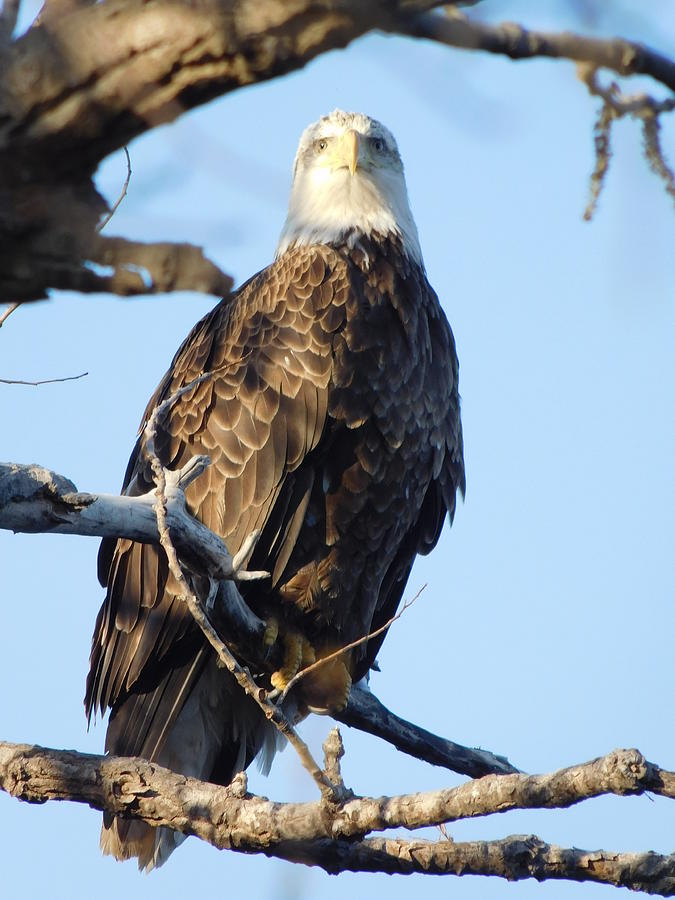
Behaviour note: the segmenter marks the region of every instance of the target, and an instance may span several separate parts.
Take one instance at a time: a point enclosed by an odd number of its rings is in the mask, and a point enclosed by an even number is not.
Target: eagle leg
[[[265,631],[263,637],[263,645],[268,651],[275,643],[279,633],[279,623],[276,617],[271,616],[267,618]]]
[[[350,670],[342,658],[336,658],[319,666],[307,675],[302,684],[302,696],[310,711],[321,714],[341,711],[346,707],[351,689],[352,681]]]
[[[283,691],[287,685],[299,670],[302,662],[303,654],[303,638],[298,632],[288,631],[282,635],[284,650],[283,665],[271,675],[271,685],[278,690]]]

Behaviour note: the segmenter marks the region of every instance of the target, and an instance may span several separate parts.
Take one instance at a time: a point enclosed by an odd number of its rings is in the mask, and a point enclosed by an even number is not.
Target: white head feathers
[[[382,124],[363,114],[336,110],[304,129],[295,158],[288,214],[277,248],[277,256],[294,246],[318,243],[335,243],[344,240],[353,246],[361,235],[395,236],[401,239],[403,250],[418,264],[423,265],[417,230],[409,206],[402,163],[394,137]]]

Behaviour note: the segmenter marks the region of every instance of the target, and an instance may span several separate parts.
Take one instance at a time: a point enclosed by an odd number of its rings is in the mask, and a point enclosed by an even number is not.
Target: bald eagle
[[[396,142],[385,126],[367,116],[336,110],[304,130],[295,159],[289,208],[274,262],[220,303],[196,325],[181,346],[145,411],[144,424],[158,404],[205,373],[210,375],[177,399],[160,420],[155,448],[164,467],[179,469],[195,454],[208,454],[212,464],[186,491],[191,513],[223,537],[233,555],[253,529],[261,532],[249,566],[270,572],[269,580],[242,584],[244,598],[284,647],[284,667],[271,675],[256,673],[263,687],[283,687],[299,667],[379,628],[395,613],[416,555],[428,553],[437,542],[446,514],[453,518],[457,491],[465,487],[458,389],[458,364],[452,332],[426,275]],[[106,538],[99,552],[99,579],[107,591],[94,631],[85,701],[87,716],[111,708],[105,748],[111,754],[141,756],[184,774],[225,785],[256,757],[269,766],[278,737],[257,706],[221,667],[181,598],[160,546]],[[333,710],[345,704],[352,680],[362,679],[374,662],[384,634],[319,669],[290,692],[297,718],[316,707]],[[105,815],[101,848],[119,859],[137,857],[140,869],[160,865],[183,837],[167,829]],[[143,494],[154,486],[142,429],[126,470],[123,492]]]

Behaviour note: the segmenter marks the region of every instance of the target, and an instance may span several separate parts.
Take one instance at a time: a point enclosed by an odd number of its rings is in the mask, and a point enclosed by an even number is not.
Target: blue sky
[[[432,555],[415,565],[407,594],[428,586],[387,637],[371,687],[393,710],[457,741],[503,753],[525,771],[546,771],[635,745],[652,761],[675,770],[675,720],[672,709],[675,566],[675,415],[675,269],[673,204],[642,159],[639,129],[630,121],[616,124],[612,164],[594,223],[581,221],[593,159],[591,130],[597,108],[567,62],[512,62],[376,35],[318,60],[300,73],[231,95],[133,143],[131,186],[106,233],[196,243],[240,282],[271,261],[283,220],[295,147],[303,126],[336,106],[364,111],[387,123],[399,142],[430,281],[439,294],[457,339],[466,444],[467,499]],[[41,463],[71,478],[81,490],[117,492],[143,408],[184,335],[215,300],[191,294],[133,300],[65,295],[15,312],[0,332],[0,378],[35,379],[90,373],[79,381],[36,388],[0,385],[3,458]],[[173,898],[201,888],[268,898],[417,897],[608,897],[610,889],[589,885],[348,875],[338,877],[257,857],[220,853],[190,838],[163,869],[147,877],[98,855],[99,813],[66,803],[33,808],[0,794],[0,869],[7,898]],[[0,532],[0,739],[100,752],[105,734],[101,724],[87,733],[82,704],[91,632],[102,594],[95,575],[96,540],[61,536],[16,536]],[[519,813],[449,826],[456,841],[534,832],[549,842],[578,847],[673,852],[673,802],[645,798],[602,798],[568,811]],[[373,739],[344,729],[346,783],[360,794],[400,793],[458,784],[460,777],[413,761]],[[583,28],[600,33],[625,33],[675,56],[675,21],[658,22],[660,3],[649,0],[637,15],[622,3]],[[314,797],[308,776],[287,748],[267,779],[250,772],[251,789],[279,800]],[[545,10],[507,0],[480,5],[486,19],[519,19],[532,27],[582,27],[567,3],[549,3]],[[127,171],[121,151],[102,164],[97,183],[112,202]],[[331,722],[313,717],[302,731],[316,752]],[[664,122],[663,145],[675,163],[675,124]]]

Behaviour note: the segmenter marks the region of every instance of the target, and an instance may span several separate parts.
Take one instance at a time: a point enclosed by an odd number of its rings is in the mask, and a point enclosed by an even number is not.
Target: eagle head
[[[293,178],[288,213],[277,249],[277,257],[294,246],[319,243],[355,245],[360,236],[385,238],[396,237],[401,241],[403,251],[421,266],[422,258],[417,231],[409,205],[403,166],[396,142],[390,131],[379,122],[363,114],[336,110],[307,127],[301,136],[293,167]]]

